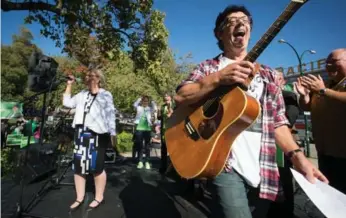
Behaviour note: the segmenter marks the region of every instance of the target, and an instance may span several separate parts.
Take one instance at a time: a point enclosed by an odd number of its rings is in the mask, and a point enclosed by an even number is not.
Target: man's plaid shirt
[[[276,159],[276,146],[274,129],[283,125],[288,125],[289,123],[285,115],[285,105],[281,90],[278,85],[274,71],[268,67],[262,65],[259,71],[259,73],[263,79],[265,86],[263,94],[260,100],[262,108],[262,129],[263,129],[261,141],[260,158],[260,174],[261,178],[260,189],[260,198],[268,199],[274,201],[279,197],[279,181],[279,174]],[[223,55],[220,55],[213,59],[207,60],[198,65],[187,78],[178,86],[177,90],[182,86],[189,83],[193,83],[215,72],[219,71],[220,59]],[[228,161],[224,169],[229,172],[231,169],[230,161]]]

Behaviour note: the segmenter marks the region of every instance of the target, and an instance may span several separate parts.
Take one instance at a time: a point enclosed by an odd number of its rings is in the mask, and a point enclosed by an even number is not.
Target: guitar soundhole
[[[204,139],[208,139],[213,136],[213,135],[217,130],[221,122],[223,115],[224,110],[223,109],[222,104],[219,104],[217,101],[217,106],[213,105],[214,108],[215,106],[213,113],[209,112],[208,111],[208,116],[205,114],[209,119],[204,119],[198,126],[198,131],[200,136]]]
[[[207,101],[203,107],[204,116],[208,118],[210,118],[214,116],[217,112],[219,107],[219,101],[215,100],[213,101]]]

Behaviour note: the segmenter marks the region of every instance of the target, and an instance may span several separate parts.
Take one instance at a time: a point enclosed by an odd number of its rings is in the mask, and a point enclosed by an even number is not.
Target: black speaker
[[[14,174],[14,178],[13,178],[16,183],[19,183],[23,175],[24,178],[24,183],[27,184],[35,183],[52,175],[57,172],[57,156],[55,151],[57,147],[57,144],[48,144],[42,143],[44,144],[35,143],[28,146],[18,151],[16,155],[17,156],[16,161],[16,169]],[[27,149],[27,161],[25,165],[24,164],[25,153],[25,149]]]
[[[55,81],[56,73],[57,73],[58,63],[52,58],[42,54],[42,53],[35,51],[31,54],[30,60],[29,58],[28,75],[28,86],[31,91],[35,92],[39,92],[50,89],[55,90],[59,84],[59,83]]]

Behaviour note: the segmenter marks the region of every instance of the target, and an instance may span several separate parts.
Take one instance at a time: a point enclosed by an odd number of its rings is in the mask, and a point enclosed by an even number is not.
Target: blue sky
[[[281,13],[290,1],[286,0],[177,0],[155,0],[154,7],[164,12],[166,15],[165,23],[169,32],[169,45],[177,55],[179,57],[191,52],[193,57],[193,62],[197,63],[209,58],[213,57],[220,53],[213,34],[214,23],[217,16],[228,4],[241,4],[246,6],[252,14],[254,21],[254,27],[252,33],[250,44],[250,48],[256,43],[274,21]],[[281,31],[259,58],[258,61],[273,67],[297,65],[297,60],[292,50],[287,45],[276,42],[282,38],[294,45],[298,51],[300,53],[307,49],[312,49],[318,52],[313,55],[305,54],[303,62],[308,62],[326,57],[331,50],[342,47],[346,47],[346,15],[345,11],[346,5],[346,0],[309,0],[294,16]],[[2,13],[1,42],[5,44],[10,44],[12,35],[18,33],[20,27],[27,12],[9,12]],[[55,43],[39,34],[40,26],[36,24],[26,26],[33,32],[35,40],[34,41],[47,55],[59,55],[61,49],[55,47]]]

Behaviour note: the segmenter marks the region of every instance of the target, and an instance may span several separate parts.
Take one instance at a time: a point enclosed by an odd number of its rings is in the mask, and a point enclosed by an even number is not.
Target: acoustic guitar
[[[246,94],[247,86],[221,86],[216,89],[205,98],[193,105],[183,106],[178,106],[172,115],[167,121],[167,128],[165,134],[167,148],[173,165],[179,175],[184,178],[209,177],[215,177],[222,171],[228,158],[234,141],[239,134],[250,126],[256,120],[260,113],[260,106],[258,101],[254,98]],[[289,20],[308,0],[292,0],[281,14],[246,56],[244,59],[253,63]],[[255,75],[250,75],[247,81],[248,86]]]

